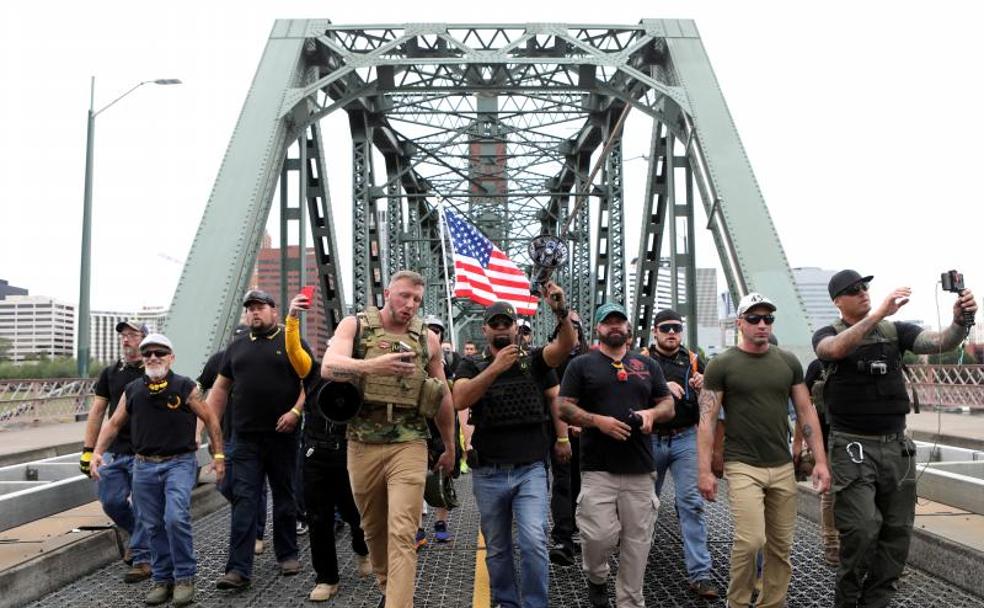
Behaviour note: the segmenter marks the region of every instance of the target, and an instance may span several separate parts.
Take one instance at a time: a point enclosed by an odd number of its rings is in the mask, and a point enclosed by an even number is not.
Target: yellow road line
[[[485,541],[480,530],[477,537],[477,545],[478,549],[476,553],[474,578],[473,595],[473,608],[488,608],[490,605],[490,595],[489,580],[486,565],[486,556]]]

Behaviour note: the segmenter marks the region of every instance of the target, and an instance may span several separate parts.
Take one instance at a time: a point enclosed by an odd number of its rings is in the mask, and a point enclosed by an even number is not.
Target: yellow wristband
[[[557,443],[569,443],[569,441],[570,441],[568,437],[558,437],[556,440]]]
[[[217,453],[213,455],[213,459],[216,460],[224,460],[226,456],[222,453]]]
[[[295,407],[292,407],[290,411],[294,414],[299,418],[303,417],[302,416],[302,412]]]

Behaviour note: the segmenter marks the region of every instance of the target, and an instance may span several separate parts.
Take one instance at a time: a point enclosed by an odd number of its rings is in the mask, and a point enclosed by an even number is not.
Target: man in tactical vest
[[[654,340],[649,355],[660,367],[674,400],[674,417],[667,422],[654,424],[652,438],[657,477],[655,491],[659,495],[669,469],[673,479],[676,510],[683,540],[684,557],[690,588],[698,595],[707,599],[718,598],[719,592],[711,577],[712,560],[707,547],[707,531],[704,515],[704,502],[697,489],[697,461],[696,426],[699,420],[698,396],[703,384],[704,364],[696,354],[681,346],[683,323],[681,315],[672,309],[664,309],[655,315],[652,333]]]
[[[224,458],[221,431],[217,419],[202,399],[194,380],[171,372],[174,356],[172,342],[163,334],[150,334],[139,344],[146,375],[127,385],[116,412],[100,433],[91,464],[96,478],[100,476],[105,451],[123,428],[130,427],[135,459],[134,468],[133,501],[149,537],[153,584],[143,600],[149,605],[161,605],[172,599],[175,606],[185,606],[194,602],[194,577],[196,569],[190,508],[191,494],[197,480],[197,421],[202,419],[208,431],[216,476],[220,481],[224,475]]]
[[[582,540],[582,561],[588,584],[588,600],[592,607],[609,607],[607,588],[610,557],[618,546],[619,566],[616,583],[616,602],[619,607],[644,607],[643,581],[658,510],[652,475],[655,468],[649,434],[654,423],[669,420],[673,414],[673,402],[660,369],[653,360],[628,349],[631,331],[625,308],[615,303],[604,303],[595,312],[595,329],[600,341],[599,348],[575,358],[568,366],[563,378],[561,411],[565,421],[581,428],[581,487],[576,516]]]
[[[560,459],[569,460],[570,452],[566,426],[556,412],[557,378],[554,369],[565,361],[576,340],[561,288],[549,281],[544,290],[545,300],[561,323],[557,339],[543,347],[527,351],[520,348],[516,312],[511,302],[495,302],[486,308],[482,330],[489,345],[483,356],[465,359],[459,367],[454,384],[454,404],[459,411],[471,407],[470,422],[475,428],[472,438],[472,483],[487,551],[486,561],[493,604],[507,608],[545,608],[548,604],[549,566],[547,536],[547,515],[549,491],[546,464],[551,448],[551,439]],[[517,527],[521,578],[516,582],[513,558],[512,523]],[[552,418],[554,434],[547,428]]]
[[[133,452],[129,425],[124,425],[103,457],[104,463],[97,486],[99,499],[104,511],[117,526],[131,535],[124,559],[133,566],[124,576],[124,582],[133,583],[145,580],[151,576],[149,545],[149,539],[131,500],[133,476]],[[144,368],[139,349],[139,342],[147,335],[147,326],[131,321],[120,321],[115,328],[121,343],[122,357],[118,362],[103,369],[94,387],[95,397],[88,414],[80,466],[81,472],[90,476],[93,451],[104,420],[113,416],[127,384],[144,376]]]
[[[903,286],[894,290],[873,310],[867,289],[873,276],[863,276],[852,269],[835,273],[828,285],[829,294],[842,317],[835,323],[817,330],[812,339],[816,355],[824,364],[822,400],[831,424],[830,450],[833,480],[835,522],[840,535],[840,557],[835,594],[835,606],[888,606],[907,559],[916,499],[916,446],[905,435],[905,422],[910,403],[901,366],[904,351],[923,354],[947,351],[957,346],[966,336],[977,306],[970,289],[961,290],[953,306],[953,323],[941,331],[925,330],[912,323],[887,321],[909,301],[911,289]]]
[[[347,433],[349,475],[378,584],[385,597],[380,604],[388,608],[412,607],[417,558],[414,540],[421,514],[427,465],[427,418],[435,418],[445,448],[437,462],[437,468],[449,474],[454,458],[453,411],[443,369],[442,351],[437,336],[426,329],[417,314],[423,298],[425,279],[414,271],[399,271],[393,275],[383,295],[385,303],[381,310],[371,306],[354,316],[348,316],[340,322],[325,354],[321,369],[322,378],[335,382],[351,382],[359,386],[364,402],[357,415],[349,421]]]

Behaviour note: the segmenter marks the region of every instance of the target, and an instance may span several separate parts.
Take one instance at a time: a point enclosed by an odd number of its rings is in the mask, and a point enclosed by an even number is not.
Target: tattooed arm
[[[627,440],[631,434],[632,429],[627,423],[610,416],[604,416],[590,413],[579,407],[577,399],[561,396],[560,414],[562,419],[569,424],[583,429],[593,427],[617,440]]]
[[[823,493],[829,489],[830,483],[830,475],[820,427],[816,411],[811,401],[810,396],[805,384],[801,382],[791,388],[790,395],[796,409],[798,422],[802,427],[802,433],[814,455],[815,465],[813,474],[814,488]]]
[[[903,287],[895,290],[886,298],[878,308],[873,310],[865,317],[844,331],[832,336],[825,337],[816,346],[815,350],[818,358],[825,361],[836,361],[844,358],[857,348],[865,336],[875,328],[880,321],[894,314],[908,302],[911,289]]]
[[[714,447],[715,430],[722,402],[723,392],[709,389],[705,386],[698,398],[700,417],[698,426],[697,449],[698,473],[698,490],[705,499],[711,501],[716,500],[717,484],[717,479],[712,471],[712,455]]]

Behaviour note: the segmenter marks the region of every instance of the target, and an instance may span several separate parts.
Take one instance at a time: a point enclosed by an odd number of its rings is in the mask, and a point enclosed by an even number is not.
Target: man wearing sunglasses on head
[[[548,604],[549,569],[547,538],[549,492],[546,465],[554,436],[553,450],[563,461],[570,458],[567,426],[557,416],[556,401],[558,380],[554,370],[565,361],[576,340],[562,288],[549,281],[544,290],[545,300],[561,324],[557,338],[543,347],[524,352],[517,344],[518,337],[517,315],[512,303],[497,301],[486,308],[482,330],[489,345],[484,355],[464,359],[456,372],[453,390],[455,408],[460,411],[471,407],[470,422],[474,427],[468,463],[472,468],[472,484],[487,550],[486,561],[493,604],[507,608],[546,608]],[[521,575],[517,581],[514,567],[512,529],[516,523]],[[554,433],[549,433],[548,424],[554,424]]]
[[[697,489],[697,462],[696,427],[699,417],[697,398],[703,385],[704,364],[697,355],[682,346],[683,323],[681,315],[672,309],[666,309],[658,312],[654,318],[653,339],[649,354],[661,368],[669,389],[674,398],[674,417],[667,422],[654,424],[652,438],[657,477],[655,488],[658,496],[665,481],[668,469],[673,477],[676,509],[683,539],[684,556],[690,588],[698,595],[707,599],[718,598],[719,592],[711,577],[712,562],[707,546],[707,535],[703,500]]]
[[[908,555],[916,497],[915,444],[903,434],[910,403],[901,367],[904,351],[922,354],[947,351],[957,346],[966,336],[969,328],[963,324],[965,312],[971,320],[978,307],[970,290],[962,290],[953,306],[953,323],[941,331],[925,330],[914,324],[887,320],[908,302],[912,289],[903,286],[894,290],[873,310],[867,288],[872,278],[849,269],[834,274],[828,285],[829,295],[842,316],[832,324],[818,330],[813,337],[814,350],[824,365],[822,396],[831,425],[830,447],[833,482],[835,523],[840,536],[840,558],[835,593],[835,606],[888,606]]]
[[[735,524],[727,602],[732,606],[749,606],[756,586],[756,555],[763,550],[762,590],[755,605],[764,608],[784,606],[792,571],[790,556],[795,526],[797,489],[793,462],[788,440],[788,400],[792,398],[807,441],[816,456],[812,485],[821,492],[826,492],[831,482],[816,413],[805,385],[802,366],[793,354],[770,344],[776,306],[760,293],[750,293],[741,299],[737,310],[738,344],[710,361],[705,371],[703,387],[699,395],[700,415],[698,434],[698,490],[707,501],[716,500],[717,482],[711,466],[715,430],[721,408],[725,408],[724,475],[728,482],[729,500]]]

